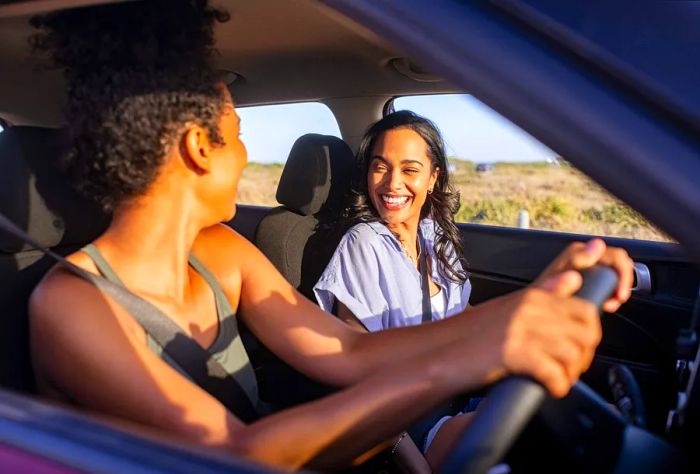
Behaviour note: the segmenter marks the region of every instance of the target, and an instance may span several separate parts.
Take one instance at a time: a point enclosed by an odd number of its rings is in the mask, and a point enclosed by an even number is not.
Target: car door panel
[[[604,336],[596,355],[596,360],[584,379],[605,397],[611,396],[607,384],[607,372],[612,364],[624,363],[631,369],[641,386],[646,402],[650,423],[655,429],[661,429],[665,421],[665,415],[675,396],[675,340],[680,329],[688,328],[700,278],[699,269],[686,258],[678,244],[614,238],[603,238],[608,244],[625,248],[635,261],[647,265],[651,276],[652,285],[650,293],[634,293],[631,299],[615,315],[605,314],[602,318]],[[472,293],[471,303],[476,304],[521,288],[534,279],[558,253],[572,241],[587,240],[591,236],[468,224],[459,224],[471,273]]]

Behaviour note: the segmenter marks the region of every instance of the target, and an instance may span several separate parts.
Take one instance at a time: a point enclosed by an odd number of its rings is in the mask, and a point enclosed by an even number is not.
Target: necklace
[[[406,247],[403,242],[404,241],[399,240],[399,243],[404,253],[409,259],[413,264],[418,265],[418,259],[420,256],[422,250],[421,247],[420,239],[418,237],[417,242],[417,247],[418,247],[416,256],[415,258],[411,255]]]

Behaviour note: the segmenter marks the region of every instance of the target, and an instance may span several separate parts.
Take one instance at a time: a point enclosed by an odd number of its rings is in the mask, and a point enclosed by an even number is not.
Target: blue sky
[[[433,120],[440,129],[446,142],[448,155],[477,162],[520,161],[542,161],[557,156],[554,152],[537,141],[504,118],[471,96],[467,95],[442,95],[438,96],[418,96],[397,98],[394,103],[395,110],[408,109]],[[317,103],[307,103],[240,108],[238,112],[242,120],[242,138],[247,147],[250,161],[262,163],[284,163],[293,143],[298,137],[306,133],[317,133],[341,136],[331,112],[325,105]]]

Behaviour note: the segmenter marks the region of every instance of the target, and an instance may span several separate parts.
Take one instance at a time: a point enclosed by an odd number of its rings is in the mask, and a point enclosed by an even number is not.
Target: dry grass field
[[[530,228],[557,231],[662,241],[671,241],[668,237],[648,223],[643,217],[610,195],[580,172],[565,163],[560,166],[553,166],[547,163],[496,163],[492,171],[476,172],[474,163],[453,159],[452,181],[460,191],[462,205],[456,216],[456,221],[508,226],[515,226],[519,210],[527,210],[530,218]],[[278,205],[274,196],[282,169],[280,164],[265,165],[252,163],[246,168],[239,187],[239,203],[272,206]]]

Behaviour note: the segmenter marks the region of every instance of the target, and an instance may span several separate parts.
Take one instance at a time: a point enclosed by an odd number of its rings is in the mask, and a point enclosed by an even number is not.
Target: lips
[[[404,196],[385,194],[380,194],[381,201],[386,209],[391,210],[397,210],[402,208],[408,205],[410,201],[410,196]]]

